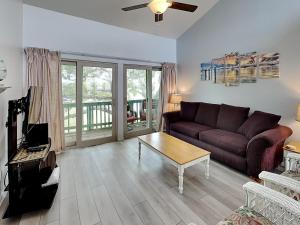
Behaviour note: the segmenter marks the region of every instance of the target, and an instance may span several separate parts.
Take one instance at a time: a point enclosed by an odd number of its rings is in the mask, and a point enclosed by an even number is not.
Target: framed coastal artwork
[[[258,72],[259,78],[264,79],[275,78],[279,78],[280,74],[279,73],[279,53],[262,53],[264,54],[260,54],[259,57]]]
[[[240,82],[243,83],[256,83],[257,79],[256,80],[257,74],[257,53],[255,52],[251,52],[249,53],[243,54],[239,56],[240,66],[239,74],[240,76]]]
[[[201,66],[201,80],[204,81],[211,80],[212,78],[212,68],[211,70],[212,64],[210,63],[201,63],[200,68]]]
[[[225,75],[224,82],[225,86],[239,86],[240,82],[239,75],[239,53],[237,52],[233,53],[227,54],[225,56]]]
[[[225,77],[224,82],[225,86],[239,86],[240,82],[239,71],[238,67],[229,67],[231,68],[226,68],[225,73]]]
[[[201,71],[201,81],[212,81],[216,84],[222,84],[229,87],[232,86],[238,86],[241,84],[245,84],[256,83],[260,79],[280,78],[279,67],[279,60],[280,54],[275,52],[273,53],[264,53],[250,52],[241,54],[238,52],[233,52],[225,55],[224,57],[215,58],[210,61],[212,62],[204,63],[200,63]]]
[[[214,83],[219,84],[223,84],[225,80],[225,57],[220,57],[222,58],[216,58],[212,60],[212,64],[213,76]]]

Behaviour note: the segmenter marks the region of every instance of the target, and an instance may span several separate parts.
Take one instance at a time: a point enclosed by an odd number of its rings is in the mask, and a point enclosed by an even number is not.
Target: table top
[[[300,142],[296,141],[292,141],[288,142],[286,145],[285,143],[284,150],[296,153],[299,153],[300,155]],[[285,147],[288,145],[295,146],[296,148],[297,149],[292,149]]]
[[[146,134],[148,135],[139,136],[138,139],[144,143],[147,144],[163,155],[174,161],[179,164],[182,165],[200,158],[210,155],[210,152],[183,141],[165,133],[161,132],[156,132],[158,133]]]
[[[44,159],[47,155],[49,151],[49,146],[47,145],[44,146],[46,147],[45,149],[41,151],[31,152],[26,149],[20,149],[19,151],[9,163],[10,164],[17,164],[27,162]]]

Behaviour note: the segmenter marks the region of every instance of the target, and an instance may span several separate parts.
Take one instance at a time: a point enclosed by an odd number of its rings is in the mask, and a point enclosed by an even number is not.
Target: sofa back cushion
[[[199,105],[195,118],[195,122],[212,127],[216,127],[218,116],[220,108],[220,105],[200,102]]]
[[[220,110],[218,116],[217,124],[217,128],[234,132],[236,132],[239,128],[246,120],[248,117],[248,115],[250,108],[233,106],[224,104],[220,105]]]
[[[199,103],[193,102],[183,102],[183,101],[179,104],[181,104],[181,108],[180,115],[181,119],[185,121],[194,121],[195,115],[197,111]]]
[[[255,111],[242,125],[238,130],[238,132],[244,135],[248,138],[250,139],[256,135],[260,133],[273,128],[277,126],[279,121],[281,118],[281,116],[273,114],[263,112],[259,111]]]

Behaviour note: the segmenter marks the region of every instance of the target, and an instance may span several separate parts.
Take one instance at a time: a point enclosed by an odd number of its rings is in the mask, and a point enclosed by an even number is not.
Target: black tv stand
[[[26,149],[20,149],[13,159],[9,161],[7,165],[8,167],[9,185],[6,190],[9,191],[9,205],[3,217],[4,218],[15,216],[28,212],[40,209],[46,209],[51,207],[54,198],[58,187],[59,169],[56,164],[56,157],[54,151],[49,151],[51,145],[47,145],[44,150],[37,152],[31,152]]]

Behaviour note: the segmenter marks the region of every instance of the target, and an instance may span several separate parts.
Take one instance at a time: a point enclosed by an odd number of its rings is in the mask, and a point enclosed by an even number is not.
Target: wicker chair
[[[250,225],[254,224],[261,225],[300,225],[300,202],[293,199],[284,194],[254,182],[250,182],[242,186],[246,194],[246,205],[238,209],[231,215],[223,221],[219,222],[218,225]]]
[[[280,192],[298,201],[300,201],[300,155],[298,154],[289,154],[290,159],[287,159],[291,162],[287,165],[290,165],[285,169],[287,170],[280,175],[264,171],[260,173],[259,178],[263,181],[264,185]]]

